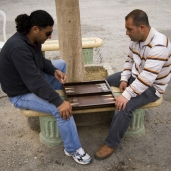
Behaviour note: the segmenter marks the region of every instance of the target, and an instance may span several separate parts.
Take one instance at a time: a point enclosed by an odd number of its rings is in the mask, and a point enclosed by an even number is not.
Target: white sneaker
[[[72,157],[77,163],[82,164],[89,164],[91,161],[92,160],[90,156],[86,153],[85,153],[84,149],[80,148],[79,149],[72,153],[65,152],[67,151],[64,149],[64,153],[68,156]]]

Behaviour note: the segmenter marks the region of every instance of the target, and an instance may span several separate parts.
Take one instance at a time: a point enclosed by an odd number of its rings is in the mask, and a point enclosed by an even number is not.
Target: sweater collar
[[[146,45],[150,44],[151,41],[155,34],[156,31],[152,26],[147,37],[144,43],[144,45]]]

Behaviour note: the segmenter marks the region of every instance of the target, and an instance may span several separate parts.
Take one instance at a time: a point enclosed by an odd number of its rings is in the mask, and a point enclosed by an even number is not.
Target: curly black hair
[[[27,34],[33,26],[38,26],[36,27],[44,28],[48,26],[52,26],[54,25],[54,21],[51,15],[45,11],[43,10],[35,10],[37,11],[33,11],[30,15],[30,16],[26,14],[22,14],[17,16],[15,20],[16,25],[16,29],[17,31],[22,33]]]

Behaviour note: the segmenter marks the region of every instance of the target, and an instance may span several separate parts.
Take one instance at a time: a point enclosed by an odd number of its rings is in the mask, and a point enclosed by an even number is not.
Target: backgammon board
[[[73,110],[89,108],[106,107],[116,106],[115,105],[115,98],[113,93],[111,90],[109,85],[106,80],[98,80],[96,81],[77,82],[75,82],[65,83],[63,87],[65,95],[65,99],[69,101],[71,103]]]

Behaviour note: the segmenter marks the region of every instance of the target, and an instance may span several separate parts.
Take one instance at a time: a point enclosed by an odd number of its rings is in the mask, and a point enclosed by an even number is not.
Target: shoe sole
[[[87,163],[81,162],[78,161],[73,158],[72,155],[71,155],[67,152],[64,150],[65,155],[69,157],[71,157],[75,160],[74,161],[80,164],[85,165],[91,163],[92,159],[88,162]]]

